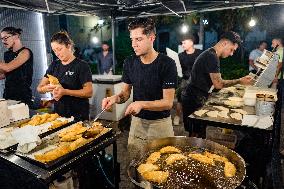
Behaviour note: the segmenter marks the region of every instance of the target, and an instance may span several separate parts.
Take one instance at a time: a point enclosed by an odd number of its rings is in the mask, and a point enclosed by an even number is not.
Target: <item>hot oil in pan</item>
[[[153,183],[151,183],[160,188],[173,189],[173,188],[178,189],[230,189],[235,188],[239,185],[241,178],[241,174],[238,170],[238,166],[237,169],[236,175],[233,177],[225,177],[224,172],[224,163],[222,162],[216,161],[214,166],[208,164],[202,163],[196,160],[189,158],[185,160],[181,160],[177,161],[171,165],[167,165],[165,162],[166,158],[171,154],[163,154],[159,160],[155,163],[160,167],[160,170],[169,171],[169,176],[166,182],[160,185]],[[194,148],[188,148],[190,147],[185,148],[177,147],[182,150],[182,154],[186,156],[192,152],[201,153],[205,150]],[[143,162],[145,162],[145,160],[153,151],[146,155]],[[211,151],[206,150],[207,152]]]

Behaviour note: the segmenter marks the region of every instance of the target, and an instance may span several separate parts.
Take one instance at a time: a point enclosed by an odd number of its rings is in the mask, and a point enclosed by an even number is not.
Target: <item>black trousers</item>
[[[200,108],[204,105],[207,99],[207,97],[199,95],[196,95],[192,93],[190,94],[182,94],[182,99],[183,117],[184,127],[186,131],[187,131],[190,133],[199,133],[203,130],[203,126],[199,123],[197,121],[195,122],[191,122],[188,117],[190,115]]]

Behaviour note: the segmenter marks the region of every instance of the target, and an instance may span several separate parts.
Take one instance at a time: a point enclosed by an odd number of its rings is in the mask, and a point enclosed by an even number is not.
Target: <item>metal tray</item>
[[[26,154],[16,151],[15,154],[20,157],[40,167],[47,169],[49,169],[56,166],[57,165],[61,165],[68,161],[72,159],[91,148],[98,144],[107,138],[112,136],[113,135],[115,131],[111,128],[106,128],[109,129],[109,130],[103,134],[98,136],[88,143],[67,154],[60,157],[59,158],[49,162],[45,163],[38,161],[31,157],[32,156],[39,150],[36,150],[37,148],[31,152]],[[43,149],[48,147],[49,146],[45,144],[41,144],[46,146],[40,149],[40,150],[44,150]],[[57,133],[53,133],[53,135],[56,135],[60,132],[55,132]]]
[[[75,121],[71,121],[61,126],[51,130],[49,130],[40,134],[39,137],[42,138],[43,138],[56,132],[75,123]],[[8,145],[2,148],[0,146],[0,152],[5,153],[12,151],[15,151],[17,147],[18,143],[15,141],[16,142],[12,142]],[[29,119],[20,120],[20,121],[13,122],[7,126],[5,127],[0,128],[2,129],[7,129],[12,127],[14,128],[20,126],[22,124],[27,122],[31,120],[31,118],[27,118]]]

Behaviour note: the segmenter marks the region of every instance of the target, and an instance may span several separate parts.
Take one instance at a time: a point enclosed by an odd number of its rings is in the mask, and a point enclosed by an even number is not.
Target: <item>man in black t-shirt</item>
[[[177,102],[176,109],[176,116],[174,117],[173,124],[175,125],[179,125],[180,118],[182,110],[181,103],[181,94],[182,92],[185,88],[190,75],[191,70],[196,58],[200,55],[202,51],[194,48],[195,41],[195,37],[194,36],[190,34],[185,34],[187,35],[183,35],[181,40],[183,49],[184,49],[184,52],[178,54],[182,70],[182,72],[183,76],[179,87],[177,90],[176,94],[178,103]]]
[[[252,84],[252,79],[250,76],[246,76],[239,79],[231,80],[223,80],[220,73],[220,63],[219,58],[225,58],[229,56],[232,56],[234,52],[238,47],[241,42],[240,36],[236,33],[231,31],[222,35],[219,42],[213,47],[208,49],[199,55],[194,64],[191,73],[188,86],[182,95],[182,100],[183,116],[185,127],[187,127],[188,123],[188,116],[199,108],[203,106],[209,95],[214,88],[219,89],[237,84],[242,84],[247,85]],[[200,132],[199,127],[194,125],[190,133],[193,137],[195,134]]]
[[[177,78],[177,72],[175,62],[165,55],[159,53],[154,50],[153,45],[155,38],[155,25],[151,18],[141,18],[131,22],[129,25],[130,36],[135,54],[124,61],[122,81],[124,82],[122,90],[119,94],[103,99],[102,104],[102,108],[110,108],[115,103],[125,103],[129,98],[133,87],[133,101],[126,109],[125,115],[133,115],[128,140],[128,149],[130,157],[134,157],[137,153],[142,152],[142,149],[148,140],[167,137],[174,136],[171,118],[170,117],[170,109],[172,108]]]

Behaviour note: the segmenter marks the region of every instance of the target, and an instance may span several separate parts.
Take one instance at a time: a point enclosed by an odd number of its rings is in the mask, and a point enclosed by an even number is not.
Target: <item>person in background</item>
[[[31,108],[33,107],[32,96],[32,92],[31,87],[33,75],[33,55],[32,51],[28,48],[24,47],[21,41],[20,36],[22,32],[22,29],[13,27],[5,27],[1,32],[1,38],[3,46],[9,50],[4,53],[4,61],[0,61],[0,79],[5,79],[5,87],[3,97],[6,99],[16,100],[27,104]]]
[[[187,34],[182,36],[181,42],[182,44],[182,48],[185,50],[181,53],[179,53],[179,58],[182,70],[182,79],[179,88],[178,88],[176,93],[177,99],[176,112],[176,116],[174,117],[173,124],[175,125],[179,125],[181,114],[182,113],[181,96],[182,91],[184,90],[187,84],[187,82],[189,78],[192,67],[196,58],[200,55],[202,51],[194,48],[194,45],[196,41],[194,36],[190,34]]]
[[[53,35],[51,39],[51,47],[58,59],[49,66],[43,78],[37,88],[38,93],[43,93],[52,92],[53,96],[55,100],[54,107],[54,111],[60,115],[65,117],[69,117],[74,116],[76,120],[89,120],[89,103],[88,99],[92,96],[93,92],[92,87],[92,75],[89,67],[87,63],[75,57],[73,49],[74,44],[67,32],[58,32]],[[55,77],[59,80],[60,85],[50,85],[47,74],[51,75]]]
[[[223,80],[221,76],[220,69],[220,58],[225,58],[233,55],[236,50],[241,42],[240,36],[236,33],[231,31],[223,34],[220,39],[218,43],[213,47],[206,50],[199,55],[194,64],[191,72],[189,82],[183,94],[182,92],[182,100],[183,116],[185,127],[192,126],[192,128],[188,128],[190,136],[200,136],[204,130],[201,126],[189,125],[189,121],[188,116],[190,115],[199,108],[203,106],[210,94],[214,88],[219,89],[237,84],[243,84],[245,85],[252,84],[252,79],[250,76],[246,76],[239,79],[229,80]]]
[[[257,71],[257,67],[255,66],[255,62],[257,58],[261,56],[263,52],[267,47],[267,42],[265,41],[260,41],[257,48],[251,51],[249,55],[249,72],[251,72],[255,74]]]
[[[283,78],[283,75],[282,78],[281,77],[282,66],[283,56],[283,40],[280,38],[274,38],[272,41],[272,45],[270,46],[274,49],[272,50],[277,52],[275,53],[277,54],[279,58],[278,60],[278,64],[275,76],[275,80],[274,78],[273,83],[275,85],[277,84],[279,79],[284,79]]]
[[[115,66],[115,62],[117,61],[113,61],[113,55],[111,51],[109,49],[110,47],[108,43],[106,42],[102,42],[101,49],[102,47],[102,51],[97,55],[97,62],[98,70],[99,74],[108,75],[112,75],[113,73],[113,67]]]
[[[150,18],[139,18],[131,22],[128,27],[135,55],[128,58],[124,61],[122,80],[123,82],[122,91],[118,94],[103,99],[102,104],[102,108],[109,109],[114,103],[125,103],[129,98],[133,88],[133,101],[126,109],[125,115],[132,115],[132,119],[131,124],[128,141],[128,146],[129,158],[131,159],[141,152],[144,146],[149,140],[154,139],[174,136],[170,111],[173,105],[175,90],[177,83],[177,69],[174,60],[163,54],[157,52],[153,47],[156,36],[155,22]]]
[[[91,63],[92,59],[92,54],[94,53],[94,49],[89,45],[83,50],[82,57],[82,59],[89,63]]]

